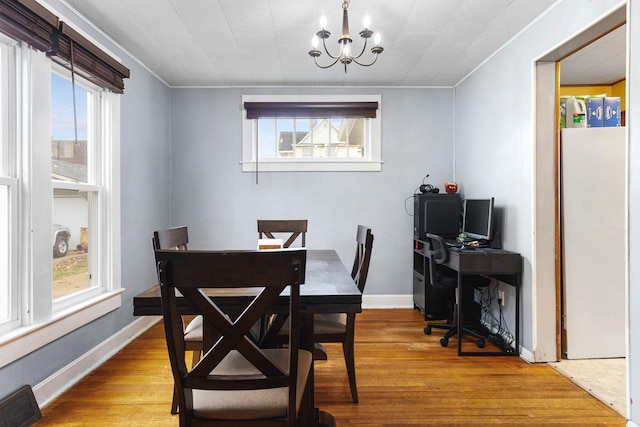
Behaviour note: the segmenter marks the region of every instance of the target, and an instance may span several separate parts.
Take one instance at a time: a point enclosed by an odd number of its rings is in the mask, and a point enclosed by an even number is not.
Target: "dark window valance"
[[[318,118],[333,117],[356,118],[375,118],[378,107],[378,102],[245,102],[243,107],[247,110],[247,119],[283,117],[292,118],[296,117],[305,118]]]
[[[129,69],[121,64],[78,33],[34,0],[0,0],[0,31],[15,39],[25,42],[37,49],[45,52],[54,60],[71,70],[72,45],[73,51],[74,71],[98,85],[118,93],[122,93],[124,89],[123,79],[129,77],[130,73]]]
[[[58,17],[54,15],[34,0],[0,0],[0,31],[17,40],[24,41],[35,48],[42,51],[48,50],[50,43],[50,34],[58,28]]]
[[[52,60],[71,70],[71,62],[73,54],[74,71],[98,85],[109,89],[117,93],[122,93],[124,86],[123,78],[129,78],[129,69],[112,58],[75,31],[64,22],[60,22],[59,30],[52,33],[52,40],[51,47],[47,54]]]

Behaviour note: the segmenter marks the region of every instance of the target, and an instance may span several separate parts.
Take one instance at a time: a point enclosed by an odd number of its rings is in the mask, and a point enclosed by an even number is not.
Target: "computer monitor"
[[[494,198],[488,199],[468,199],[464,200],[463,221],[463,227],[462,232],[469,238],[489,241],[492,239],[493,227],[493,212]]]

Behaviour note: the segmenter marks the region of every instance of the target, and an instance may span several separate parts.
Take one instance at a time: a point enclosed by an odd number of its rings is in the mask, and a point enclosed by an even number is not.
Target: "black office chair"
[[[444,347],[448,346],[449,339],[457,333],[458,327],[456,321],[460,298],[458,291],[458,273],[455,271],[443,265],[448,259],[449,253],[444,239],[439,236],[431,234],[427,234],[429,262],[429,274],[431,285],[435,287],[448,288],[455,288],[455,303],[449,320],[445,323],[428,323],[424,330],[425,335],[431,335],[431,328],[444,329],[449,331],[440,340],[440,344]],[[477,275],[463,275],[463,287],[468,288],[476,288],[488,286],[490,280],[486,277]],[[476,338],[476,344],[479,348],[483,348],[485,344],[485,335],[469,327],[462,326],[461,331]],[[462,319],[464,313],[460,313],[462,325],[466,324]]]

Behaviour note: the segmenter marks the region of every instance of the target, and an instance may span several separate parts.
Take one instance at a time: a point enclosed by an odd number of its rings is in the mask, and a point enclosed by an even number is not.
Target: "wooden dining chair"
[[[300,247],[306,247],[306,236],[308,220],[257,220],[258,239],[266,238],[274,239],[280,236],[284,237],[282,245],[283,248],[289,248],[300,236]],[[254,331],[257,341],[261,341],[276,318],[276,315],[265,315],[260,319],[259,323],[254,326]],[[285,316],[279,316],[283,319]],[[282,320],[277,323],[282,323]]]
[[[314,314],[314,343],[341,343],[343,351],[353,403],[358,403],[358,397],[355,370],[355,313],[327,313],[327,314]],[[368,274],[374,238],[371,228],[362,225],[358,225],[356,237],[356,252],[351,275],[359,290],[363,294]],[[287,321],[282,321],[283,327],[279,329],[279,325],[274,324],[271,330],[279,330],[278,337],[273,337],[271,333],[265,337],[265,342],[273,342],[281,344],[286,340],[286,329]],[[324,354],[321,352],[316,349],[316,354]]]
[[[163,230],[154,231],[152,242],[153,250],[169,249],[178,250],[187,250],[189,241],[188,234],[188,230],[186,226],[181,226]],[[203,348],[203,321],[202,316],[195,316],[184,328],[185,351],[192,351],[192,365],[195,365],[199,360],[201,356]],[[178,404],[177,393],[174,391],[171,408],[171,413],[174,414],[178,413]]]
[[[313,358],[311,352],[300,348],[300,285],[304,282],[306,258],[306,250],[261,251],[177,251],[155,250],[166,339],[172,371],[178,392],[180,425],[251,426],[280,425],[293,427],[297,425],[299,416],[310,417],[313,411],[302,402],[310,403],[309,382]],[[250,328],[278,298],[288,285],[290,291],[286,313],[289,317],[289,341],[287,348],[261,349],[252,341]],[[185,344],[180,311],[179,298],[185,299],[202,314],[205,326],[221,336],[217,341],[205,344],[208,349],[198,363],[189,370],[184,359]],[[247,295],[248,303],[238,318],[232,321],[205,292],[212,288],[229,291],[234,295]],[[254,293],[249,293],[238,288],[255,288]]]
[[[257,227],[259,235],[259,239],[266,238],[273,239],[280,235],[285,234],[286,240],[284,240],[283,247],[288,248],[301,236],[301,247],[306,247],[306,236],[308,220],[304,220],[257,220]]]
[[[355,368],[355,321],[356,313],[332,313],[328,314],[314,314],[314,343],[341,343],[346,366],[353,403],[358,403],[358,398]],[[369,269],[374,237],[371,228],[358,224],[356,239],[356,252],[351,275],[362,294],[364,291]]]

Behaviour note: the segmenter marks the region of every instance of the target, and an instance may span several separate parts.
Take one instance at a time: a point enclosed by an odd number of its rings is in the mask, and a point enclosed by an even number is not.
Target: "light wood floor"
[[[546,364],[529,364],[517,357],[457,357],[455,350],[456,340],[452,339],[447,349],[439,345],[440,332],[434,331],[430,337],[423,334],[424,321],[416,310],[366,310],[356,318],[356,361],[360,404],[352,405],[340,346],[327,345],[329,360],[316,363],[316,405],[334,415],[338,426],[488,426],[498,424],[517,426],[567,425],[578,426],[626,426],[624,418]],[[170,414],[172,381],[162,328],[159,323],[137,339],[101,367],[42,410],[43,418],[37,426],[176,426],[179,418]]]

